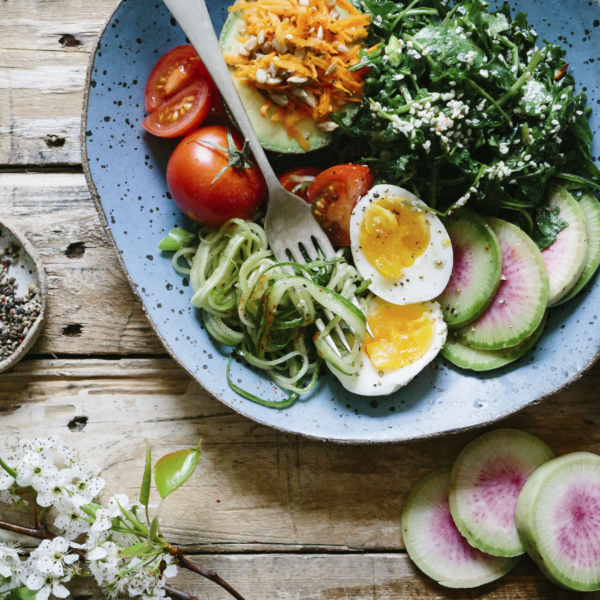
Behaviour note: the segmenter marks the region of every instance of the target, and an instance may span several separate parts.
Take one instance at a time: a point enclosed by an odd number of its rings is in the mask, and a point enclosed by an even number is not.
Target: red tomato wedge
[[[294,193],[308,202],[307,193],[309,185],[320,172],[319,169],[312,167],[304,167],[302,168],[290,169],[279,176],[279,180],[283,187],[290,192]]]
[[[206,79],[199,79],[194,81],[147,116],[142,123],[143,127],[150,133],[160,137],[169,138],[182,137],[194,131],[207,117],[211,109],[211,86]]]
[[[312,212],[334,246],[350,246],[350,235],[349,230],[351,213],[358,200],[367,193],[374,183],[374,178],[369,168],[361,165],[346,164],[333,167],[320,173],[310,185],[307,192],[308,200],[312,205]]]
[[[145,103],[146,111],[151,113],[173,96],[198,79],[205,79],[214,85],[206,68],[191,45],[183,45],[175,48],[164,55],[155,66],[148,79],[145,90]]]

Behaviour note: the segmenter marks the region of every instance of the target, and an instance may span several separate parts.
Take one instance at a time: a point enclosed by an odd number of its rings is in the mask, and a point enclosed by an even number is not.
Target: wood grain
[[[409,491],[428,471],[451,464],[463,446],[481,433],[477,431],[426,441],[398,445],[350,446],[312,441],[261,426],[237,414],[206,394],[171,359],[125,359],[115,360],[57,360],[27,361],[0,377],[0,440],[14,443],[19,438],[57,432],[103,469],[108,491],[123,491],[136,495],[143,468],[145,438],[152,441],[155,459],[172,450],[194,445],[202,437],[203,455],[198,473],[170,503],[164,514],[166,536],[190,552],[287,551],[395,551],[403,549],[399,516]],[[505,421],[500,426],[522,428],[544,439],[559,454],[579,450],[600,453],[596,390],[600,384],[600,366],[596,368],[566,391]],[[85,428],[77,432],[74,417],[87,417]]]
[[[80,120],[86,71],[90,53],[96,37],[115,5],[114,0],[96,0],[92,3],[81,0],[3,0],[0,6],[0,164],[79,164],[81,160],[79,142]]]
[[[32,353],[37,354],[164,354],[164,349],[153,332],[139,304],[133,295],[118,265],[113,247],[107,241],[91,198],[83,174],[51,174],[2,173],[0,177],[0,209],[4,218],[9,219],[22,230],[39,252],[48,275],[49,286],[48,321]]]
[[[579,597],[594,600],[600,598],[600,593],[580,594],[557,587],[546,580],[528,558],[524,558],[512,572],[496,582],[472,590],[456,590],[442,587],[419,572],[405,554],[311,555],[268,554],[243,556],[237,555],[208,555],[191,557],[196,564],[216,571],[229,582],[248,600],[424,600],[539,600],[572,600]],[[228,596],[212,583],[186,572],[176,577],[176,587],[196,595],[203,600],[230,600]],[[74,588],[75,596],[100,598],[98,591],[92,586]]]

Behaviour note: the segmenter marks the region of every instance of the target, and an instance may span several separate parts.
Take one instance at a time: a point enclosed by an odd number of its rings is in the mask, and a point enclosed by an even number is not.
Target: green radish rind
[[[455,258],[453,274],[447,287],[437,300],[441,305],[445,320],[449,329],[456,329],[462,327],[475,320],[486,311],[493,300],[500,284],[502,272],[502,253],[497,237],[484,218],[468,209],[463,208],[454,215],[443,220],[444,225],[452,242]],[[456,272],[459,266],[457,256],[465,257],[468,253],[472,264],[471,276],[475,279],[464,283]]]
[[[517,345],[536,330],[544,316],[548,298],[549,283],[545,265],[541,253],[531,238],[516,226],[506,221],[488,216],[487,221],[494,231],[500,243],[503,255],[503,271],[506,281],[502,281],[492,304],[477,320],[466,326],[455,331],[455,335],[462,344],[481,350],[499,350]],[[518,298],[503,298],[513,276],[519,277],[525,289]],[[512,270],[515,265],[520,265],[520,273],[514,274]],[[504,314],[508,314],[506,322],[498,322]]]
[[[441,351],[442,356],[458,367],[479,372],[488,371],[503,367],[517,360],[527,353],[535,344],[543,331],[546,322],[547,312],[535,331],[528,337],[523,340],[518,344],[509,348],[498,350],[480,350],[467,346],[450,336]]]
[[[588,255],[588,234],[585,216],[580,205],[565,188],[555,185],[550,192],[549,205],[552,210],[558,208],[560,217],[568,223],[567,227],[557,234],[557,240],[542,252],[548,275],[549,283],[548,306],[553,306],[560,302],[571,290],[577,283],[586,267]]]
[[[586,222],[588,233],[588,257],[583,271],[579,279],[567,295],[554,305],[554,307],[569,300],[579,293],[588,283],[600,265],[600,203],[596,197],[590,193],[585,193],[578,202],[583,212]]]
[[[497,580],[514,568],[519,561],[519,557],[505,558],[489,556],[473,548],[462,538],[452,522],[448,505],[448,496],[450,485],[450,467],[434,471],[421,480],[411,492],[404,506],[402,514],[402,530],[404,542],[408,553],[413,562],[427,575],[445,587],[456,588],[473,588]],[[445,523],[450,534],[457,537],[469,557],[462,553],[452,538],[448,544],[452,547],[453,553],[451,558],[447,559],[446,570],[442,564],[445,557],[440,555],[443,551],[447,538],[432,531],[434,519]]]
[[[525,550],[515,525],[514,515],[518,494],[528,478],[541,466],[554,458],[552,450],[540,439],[526,432],[513,429],[498,429],[482,435],[466,446],[459,455],[452,468],[449,501],[451,513],[457,528],[472,546],[488,554],[500,557],[514,557],[524,554]]]
[[[565,564],[558,564],[548,551],[545,543],[551,534],[547,526],[540,522],[540,514],[550,512],[553,519],[556,513],[547,505],[548,499],[553,500],[556,496],[556,489],[552,489],[552,485],[568,485],[569,472],[575,472],[586,467],[594,470],[597,477],[600,477],[600,456],[586,452],[576,452],[555,459],[542,466],[529,480],[524,487],[519,497],[515,514],[515,521],[520,537],[527,552],[549,579],[563,587],[579,591],[595,591],[600,589],[600,564],[587,582],[575,579],[565,571],[573,571]],[[587,532],[587,535],[598,535],[598,531]]]
[[[234,76],[235,68],[230,66],[233,81],[255,131],[263,148],[271,151],[285,153],[304,153],[305,151],[296,140],[289,137],[282,121],[274,122],[267,118],[261,116],[260,111],[265,102],[265,96],[257,89],[241,82],[238,78]],[[298,120],[295,124],[310,144],[307,151],[312,151],[329,145],[332,135],[318,129],[314,120],[306,118]],[[234,38],[237,33],[237,27],[243,18],[243,11],[236,11],[229,14],[223,26],[219,39],[219,43],[223,52],[236,52],[240,43]],[[340,109],[339,114],[346,113],[343,121],[350,123],[359,107],[359,103],[348,103]],[[345,11],[339,10],[346,15]]]

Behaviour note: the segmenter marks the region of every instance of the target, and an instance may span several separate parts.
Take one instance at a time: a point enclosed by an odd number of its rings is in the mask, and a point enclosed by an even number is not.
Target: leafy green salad
[[[345,158],[371,166],[377,181],[392,183],[408,188],[433,209],[446,214],[468,202],[472,209],[516,223],[534,238],[541,250],[550,246],[567,223],[548,207],[548,189],[552,179],[577,190],[599,187],[600,172],[591,159],[592,133],[589,126],[585,92],[575,93],[573,77],[568,73],[563,48],[549,42],[539,49],[540,37],[521,12],[512,18],[508,3],[496,12],[488,13],[489,4],[481,0],[460,1],[451,8],[439,0],[414,0],[410,3],[387,0],[356,0],[358,6],[373,17],[366,46],[360,53],[360,61],[353,69],[368,69],[363,89],[363,102],[351,126],[334,115],[338,126],[336,143],[349,150]]]

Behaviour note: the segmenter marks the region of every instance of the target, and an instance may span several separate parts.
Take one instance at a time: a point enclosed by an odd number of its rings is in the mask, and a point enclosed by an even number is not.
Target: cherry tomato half
[[[147,131],[157,136],[167,138],[182,137],[197,129],[210,113],[211,107],[211,97],[210,84],[204,79],[197,79],[163,104],[145,118],[142,125]]]
[[[145,103],[146,111],[151,113],[177,93],[181,91],[197,79],[204,79],[212,83],[209,73],[194,49],[192,45],[181,45],[166,53],[157,63],[148,78],[145,90]]]
[[[312,167],[306,167],[302,168],[290,169],[279,176],[279,181],[285,189],[297,195],[308,202],[307,193],[309,185],[320,172],[319,169]]]
[[[369,168],[361,165],[346,164],[333,167],[320,173],[310,185],[307,192],[308,200],[312,205],[313,214],[328,236],[334,246],[350,246],[350,235],[349,231],[351,212],[358,201],[373,186],[374,178]]]
[[[229,167],[215,180],[220,171],[229,164],[229,157],[226,152],[203,142],[207,142],[228,148],[227,128],[223,126],[210,126],[201,128],[182,140],[172,154],[167,167],[167,182],[170,193],[181,210],[192,219],[210,227],[219,227],[226,221],[232,218],[251,219],[265,199],[267,192],[266,181],[255,162],[250,168]],[[237,131],[231,130],[237,151],[243,148],[243,139]]]

